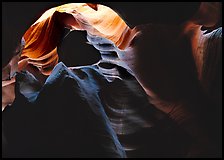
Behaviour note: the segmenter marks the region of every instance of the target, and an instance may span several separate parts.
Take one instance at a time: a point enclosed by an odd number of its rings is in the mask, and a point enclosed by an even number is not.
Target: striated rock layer
[[[48,10],[28,29],[24,35],[24,38],[26,42],[22,55],[21,54],[20,68],[24,68],[28,64],[35,66],[45,75],[50,75],[53,68],[58,62],[57,46],[62,39],[63,32],[63,28],[68,28],[72,31],[73,30],[86,30],[90,34],[102,37],[107,39],[111,41],[120,49],[124,49],[127,47],[134,36],[135,30],[128,27],[127,25],[117,13],[108,7],[101,5],[97,5],[97,9],[92,5],[84,3],[70,3],[68,4],[62,5]]]

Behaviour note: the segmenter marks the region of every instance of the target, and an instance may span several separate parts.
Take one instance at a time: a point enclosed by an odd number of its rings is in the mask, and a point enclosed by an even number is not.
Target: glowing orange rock
[[[48,10],[28,29],[24,35],[24,37],[26,44],[21,56],[21,60],[25,61],[29,64],[36,66],[43,74],[48,75],[50,74],[53,68],[58,62],[57,46],[62,38],[63,28],[66,27],[72,30],[86,30],[90,34],[102,37],[110,40],[120,49],[124,49],[127,47],[134,36],[135,32],[135,29],[130,29],[127,25],[117,13],[108,7],[101,5],[90,4],[82,3],[70,3],[68,4],[62,5]]]

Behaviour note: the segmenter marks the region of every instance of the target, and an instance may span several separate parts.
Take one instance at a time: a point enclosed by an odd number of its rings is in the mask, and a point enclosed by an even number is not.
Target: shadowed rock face
[[[126,150],[127,156],[142,157],[140,156],[151,157],[161,155],[158,153],[164,153],[165,157],[169,156],[186,156],[187,147],[191,140],[185,133],[180,130],[179,131],[177,126],[171,127],[166,136],[160,138],[160,134],[156,135],[156,136],[151,133],[158,129],[157,128],[161,129],[157,122],[159,116],[154,119],[155,115],[160,115],[162,118],[164,115],[158,111],[156,112],[152,104],[147,103],[147,96],[143,89],[133,76],[133,72],[131,72],[129,67],[120,61],[121,52],[119,52],[113,44],[109,43],[104,47],[99,48],[98,44],[102,41],[97,37],[86,37],[93,42],[94,47],[100,50],[102,59],[98,65],[100,70],[111,84],[104,89],[102,96],[103,102],[105,102],[106,112],[111,119],[112,125]],[[217,66],[222,64],[220,57],[221,53],[222,53],[220,49],[222,33],[222,28],[219,28],[209,33],[203,32],[199,35],[198,51],[200,58],[195,57],[196,65],[199,66],[198,61],[203,66],[197,67],[199,74],[200,72],[203,76],[199,76],[200,83],[203,85],[203,89],[214,105],[206,109],[206,105],[203,105],[204,108],[200,108],[205,112],[201,115],[204,124],[205,122],[210,123],[212,124],[205,127],[208,131],[211,139],[213,139],[215,143],[214,148],[218,147],[217,150],[210,154],[203,153],[204,156],[218,156],[220,149],[218,149],[220,145],[219,140],[221,136],[218,131],[220,127],[220,122],[221,114],[220,110],[222,106],[221,103],[220,90],[213,88],[214,84],[208,79],[213,79],[218,86],[221,86],[220,79],[221,73]],[[161,122],[168,126],[172,126],[172,121],[167,119]],[[170,144],[173,143],[172,147],[166,147],[158,149],[157,146]],[[174,143],[178,138],[180,142],[182,139],[182,147]],[[215,66],[208,69],[208,64],[205,63],[209,63]],[[213,61],[208,60],[209,54],[212,57]],[[209,86],[212,88],[212,92],[208,91]],[[175,136],[177,139],[173,139],[168,136]],[[218,130],[215,134],[212,130]],[[163,144],[159,144],[163,138]],[[210,85],[204,84],[209,81]],[[110,47],[112,47],[113,51],[110,51]],[[214,114],[211,114],[211,110],[213,110]],[[142,137],[148,137],[142,140]],[[177,152],[172,154],[172,153],[174,150]],[[119,80],[115,78],[119,76]],[[213,93],[215,89],[217,92]],[[206,74],[207,78],[203,77],[205,76]],[[176,116],[179,116],[178,112]],[[169,142],[165,141],[169,139]],[[215,97],[218,99],[213,99]],[[183,140],[185,136],[185,141]]]
[[[143,90],[132,75],[124,76],[125,69],[121,70],[118,66],[113,65],[113,72],[109,69],[106,76],[102,71],[102,65],[86,66],[69,69],[62,63],[58,63],[54,69],[43,85],[28,72],[23,72],[17,75],[16,88],[16,99],[12,106],[7,106],[3,113],[4,132],[8,141],[8,146],[4,155],[6,157],[125,157],[124,149],[128,157],[162,157],[160,156],[169,157],[184,156],[190,141],[189,137],[177,126],[162,113],[149,104]],[[115,70],[118,74],[115,78],[114,76]],[[111,77],[114,77],[112,81]]]
[[[86,70],[87,74],[84,72],[84,76],[74,73],[61,63],[59,63],[54,69],[52,73],[48,78],[43,86],[28,72],[21,73],[17,75],[16,88],[16,99],[12,106],[8,106],[4,111],[3,118],[4,125],[3,128],[8,143],[4,157],[89,157],[115,157],[124,158],[125,154],[115,133],[113,130],[105,113],[103,107],[97,94],[99,89],[99,87],[90,76],[96,76],[100,78],[98,73],[93,69],[89,68],[83,68],[84,71]]]

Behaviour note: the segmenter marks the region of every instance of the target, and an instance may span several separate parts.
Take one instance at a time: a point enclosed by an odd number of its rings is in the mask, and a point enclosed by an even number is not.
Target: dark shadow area
[[[86,32],[80,31],[72,31],[64,38],[62,42],[58,48],[59,61],[62,61],[66,66],[71,67],[77,66],[90,65],[95,63],[99,61],[100,57],[100,55],[98,51],[92,46],[86,43],[87,41],[86,36]],[[65,36],[67,33],[68,32],[65,32]]]

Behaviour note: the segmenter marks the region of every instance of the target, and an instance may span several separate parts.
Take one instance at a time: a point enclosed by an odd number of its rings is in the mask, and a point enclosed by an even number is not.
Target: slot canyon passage
[[[47,2],[2,2],[2,29],[2,133],[2,157],[27,158],[45,157],[49,158],[100,157],[111,157],[122,158],[145,157],[177,158],[206,157],[214,158],[222,156],[222,128],[221,124],[222,114],[222,29],[222,2],[216,2],[156,2],[125,2],[79,3]]]

